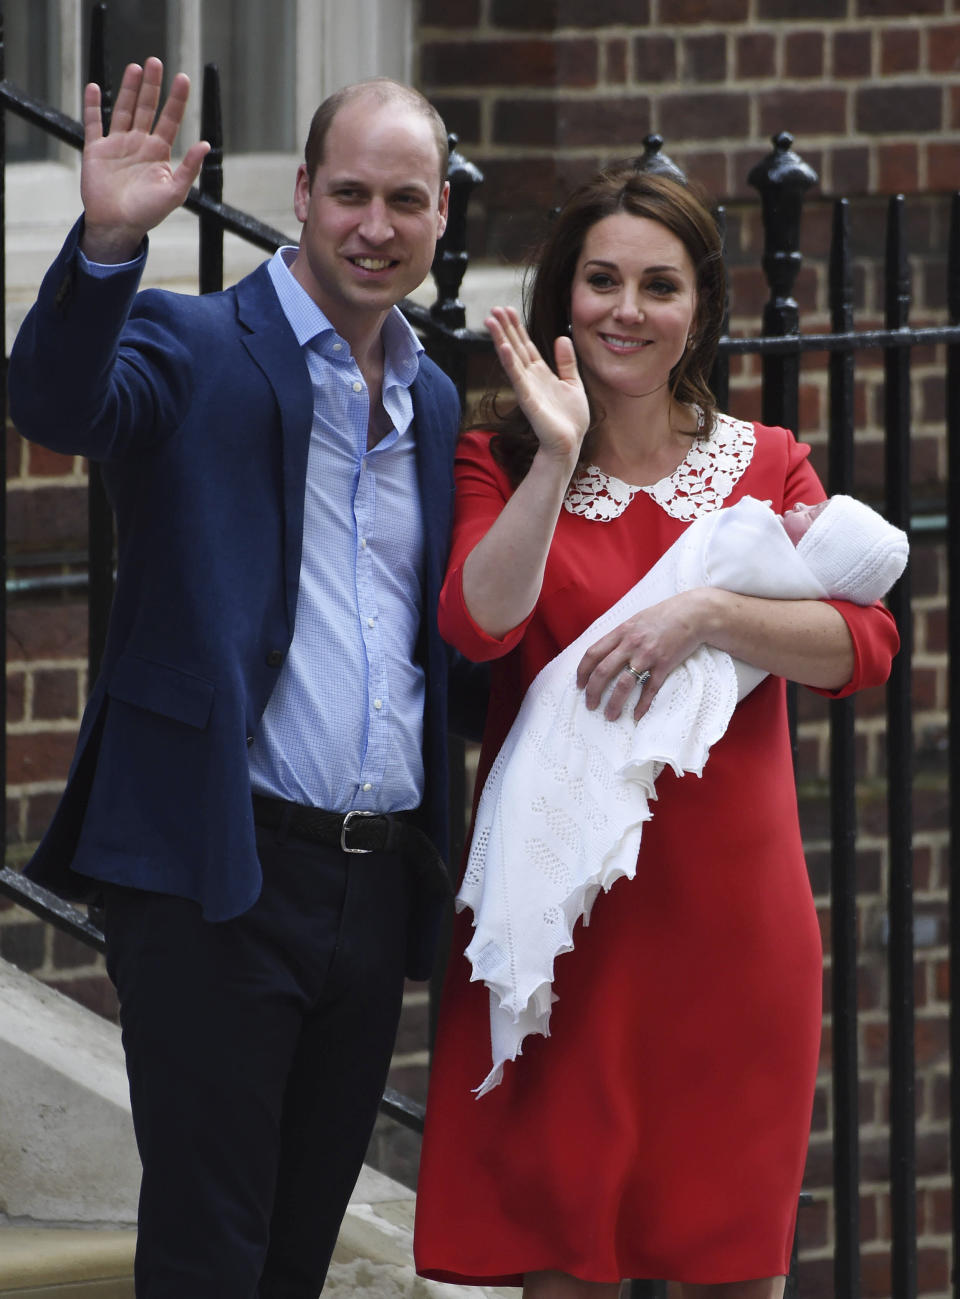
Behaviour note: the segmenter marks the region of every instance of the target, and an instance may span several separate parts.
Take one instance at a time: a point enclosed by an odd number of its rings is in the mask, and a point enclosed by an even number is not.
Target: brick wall
[[[486,176],[471,231],[474,254],[513,261],[526,251],[546,211],[599,164],[638,153],[647,132],[660,132],[672,157],[718,198],[726,202],[751,195],[745,176],[777,132],[788,129],[820,176],[822,194],[854,196],[893,192],[946,193],[957,185],[960,138],[960,18],[947,0],[598,0],[421,0],[419,81]]]

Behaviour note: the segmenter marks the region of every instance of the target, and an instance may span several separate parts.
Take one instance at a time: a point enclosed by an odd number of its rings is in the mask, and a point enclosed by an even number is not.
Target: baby
[[[536,676],[491,771],[479,801],[469,856],[456,906],[474,911],[474,934],[466,952],[474,974],[490,988],[493,1067],[477,1091],[479,1096],[499,1083],[504,1061],[515,1059],[526,1034],[548,1034],[554,958],[572,948],[576,919],[587,921],[596,895],[622,876],[634,877],[644,822],[651,819],[656,780],[667,764],[679,775],[701,774],[711,748],[725,731],[736,705],[767,673],[703,644],[668,676],[637,724],[628,705],[613,722],[605,718],[602,707],[589,711],[576,681],[576,668],[586,649],[630,616],[684,590],[707,585],[767,598],[835,598],[868,605],[884,595],[906,566],[907,536],[864,504],[845,495],[814,505],[797,505],[782,516],[751,496],[695,520],[651,570],[622,598]]]

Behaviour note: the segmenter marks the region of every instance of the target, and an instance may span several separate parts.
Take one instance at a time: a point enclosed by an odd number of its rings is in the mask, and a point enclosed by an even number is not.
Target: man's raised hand
[[[111,263],[133,259],[146,233],[182,204],[196,179],[210,146],[205,140],[192,145],[175,170],[171,162],[172,148],[181,125],[189,93],[189,78],[181,73],[174,78],[166,101],[157,117],[163,68],[159,59],[149,58],[142,68],[133,63],[126,67],[107,136],[102,132],[100,87],[89,83],[84,94],[84,146],[81,170],[81,196],[86,216],[81,248],[92,261]]]

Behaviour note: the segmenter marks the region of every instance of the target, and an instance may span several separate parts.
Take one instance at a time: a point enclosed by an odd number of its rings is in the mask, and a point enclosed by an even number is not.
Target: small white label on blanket
[[[505,959],[503,951],[497,943],[490,941],[483,948],[473,959],[474,972],[483,978],[494,969],[503,964]]]

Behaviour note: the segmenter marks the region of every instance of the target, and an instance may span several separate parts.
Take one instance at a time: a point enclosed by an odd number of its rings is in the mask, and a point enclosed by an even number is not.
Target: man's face
[[[421,283],[430,269],[437,240],[445,229],[449,186],[441,182],[438,149],[428,119],[400,102],[377,103],[371,96],[362,95],[345,103],[332,121],[325,141],[324,160],[316,169],[312,184],[302,163],[297,174],[293,209],[303,225],[299,250],[291,270],[341,335],[353,343],[378,330],[389,309]]]

